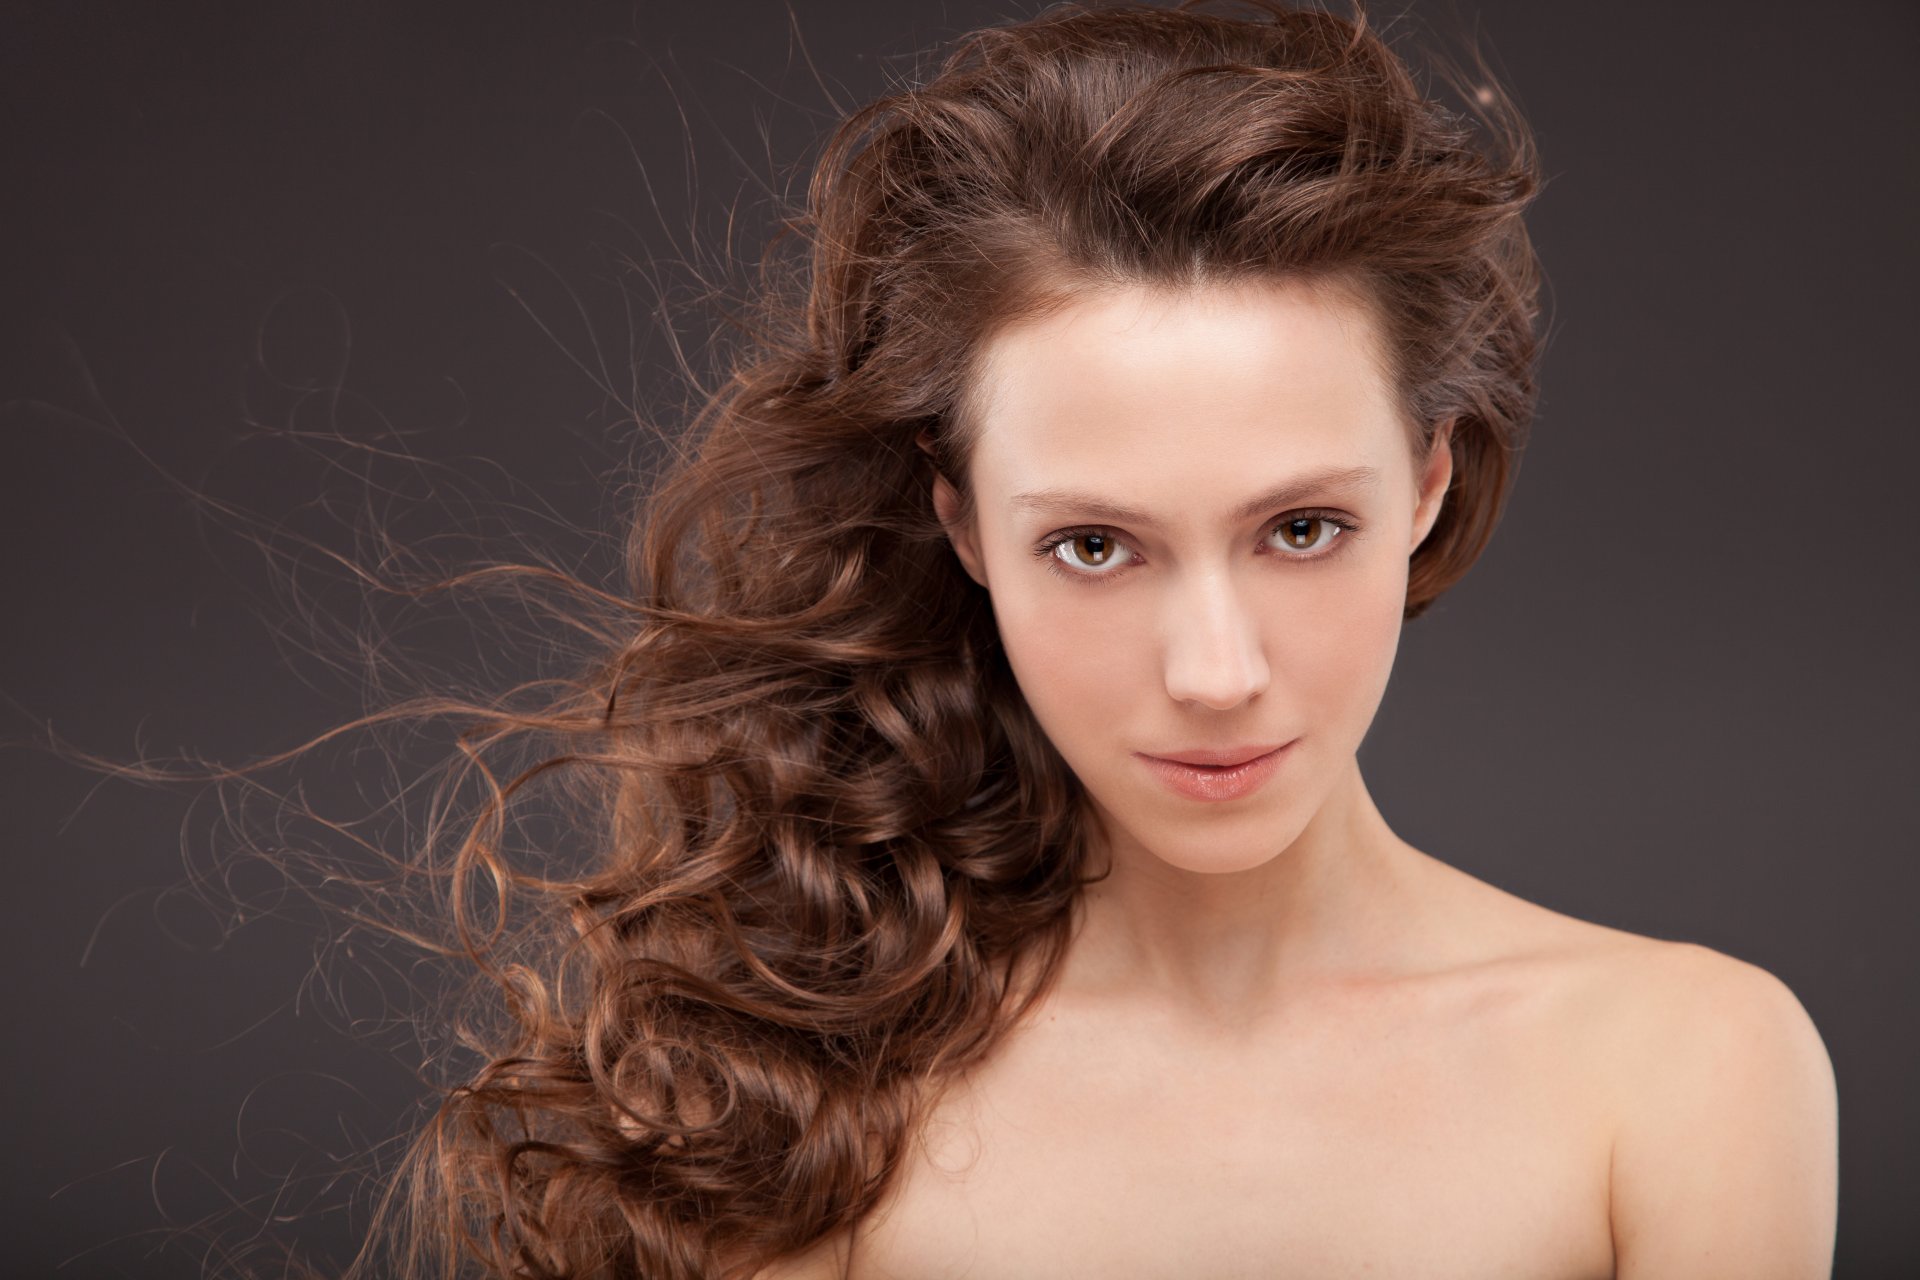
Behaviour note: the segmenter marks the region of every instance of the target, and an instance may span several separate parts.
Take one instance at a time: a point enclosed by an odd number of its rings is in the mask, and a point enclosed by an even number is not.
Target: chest
[[[998,1063],[943,1098],[919,1134],[907,1169],[854,1248],[853,1280],[1036,1277],[1168,1278],[1414,1276],[1443,1280],[1588,1280],[1613,1274],[1607,1195],[1609,1139],[1576,1054],[1536,1019],[1497,1003],[1443,1017],[1412,1007],[1294,1023],[1269,1040],[1228,1052],[1165,1034],[1131,1040],[1091,1027],[1043,1026],[1010,1047]]]

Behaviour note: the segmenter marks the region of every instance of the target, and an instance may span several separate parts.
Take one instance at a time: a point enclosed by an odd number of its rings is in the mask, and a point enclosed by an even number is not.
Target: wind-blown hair
[[[861,1220],[903,1165],[915,1124],[943,1083],[989,1054],[1056,974],[1088,867],[1082,791],[1022,700],[1000,647],[986,593],[963,572],[930,505],[936,468],[966,501],[977,360],[986,336],[1092,290],[1311,279],[1350,285],[1374,309],[1414,450],[1451,422],[1454,475],[1435,529],[1412,558],[1405,616],[1415,618],[1466,572],[1494,530],[1534,406],[1538,273],[1521,215],[1541,183],[1529,130],[1490,78],[1467,87],[1461,113],[1431,101],[1367,19],[1259,2],[1236,14],[1127,5],[1069,5],[959,38],[929,79],[864,105],[832,132],[791,229],[805,254],[786,270],[770,254],[746,342],[689,429],[687,453],[646,494],[627,547],[629,582],[601,596],[619,641],[540,711],[500,717],[488,732],[557,742],[553,756],[505,784],[459,848],[450,903],[458,935],[505,1005],[505,1031],[420,1133],[386,1202],[407,1274],[672,1278],[744,1275]],[[506,865],[495,846],[506,801],[537,773],[572,775],[597,860],[586,875],[543,877]],[[548,927],[550,948],[506,950],[486,887]]]

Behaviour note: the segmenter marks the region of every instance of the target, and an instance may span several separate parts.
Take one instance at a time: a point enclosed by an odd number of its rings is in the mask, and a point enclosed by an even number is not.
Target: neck
[[[1418,899],[1410,884],[1424,856],[1393,834],[1366,789],[1355,760],[1298,837],[1261,865],[1237,872],[1209,873],[1175,868],[1117,830],[1094,851],[1094,866],[1111,865],[1110,875],[1082,890],[1076,933],[1062,981],[1091,996],[1124,991],[1190,1021],[1241,1029],[1260,1021],[1297,992],[1379,976],[1409,942],[1408,922]]]

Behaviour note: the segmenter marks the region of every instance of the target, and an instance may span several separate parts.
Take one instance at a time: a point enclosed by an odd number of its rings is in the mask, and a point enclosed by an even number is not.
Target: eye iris
[[[1303,517],[1286,522],[1282,527],[1283,536],[1295,547],[1304,549],[1312,546],[1317,539],[1318,527],[1323,521],[1314,517]]]
[[[1096,564],[1104,563],[1110,556],[1110,549],[1104,536],[1097,533],[1082,535],[1073,540],[1073,544],[1087,543],[1095,545],[1097,549],[1093,558],[1085,563]]]

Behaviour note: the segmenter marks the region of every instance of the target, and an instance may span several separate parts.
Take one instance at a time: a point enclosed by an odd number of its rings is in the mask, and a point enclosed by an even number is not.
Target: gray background
[[[140,4],[9,4],[0,23],[7,221],[4,254],[5,632],[6,963],[13,1087],[6,1173],[7,1275],[189,1276],[207,1256],[177,1230],[212,1214],[235,1257],[270,1212],[309,1213],[268,1233],[319,1260],[342,1257],[366,1196],[324,1181],[327,1159],[393,1133],[413,1099],[407,1041],[368,1023],[390,990],[344,963],[309,978],[323,926],[291,899],[230,929],[170,886],[220,860],[209,798],[97,778],[21,744],[41,726],[110,758],[195,752],[233,763],[291,747],[360,708],[353,675],[300,655],[260,555],[164,476],[344,547],[340,451],[246,425],[408,435],[408,448],[453,467],[530,539],[605,573],[607,548],[556,523],[612,524],[605,478],[625,448],[619,398],[673,395],[666,345],[618,256],[659,264],[685,254],[688,231],[749,257],[766,228],[766,182],[807,159],[833,114],[779,4]],[[1915,8],[1912,4],[1416,2],[1394,28],[1416,38],[1476,30],[1537,129],[1551,181],[1532,215],[1553,312],[1535,436],[1502,530],[1471,576],[1405,636],[1399,667],[1363,756],[1375,794],[1402,835],[1482,877],[1561,911],[1647,934],[1694,940],[1768,967],[1796,990],[1826,1037],[1841,1087],[1840,1277],[1920,1275],[1916,993],[1914,481],[1920,450],[1909,394],[1915,288]],[[805,54],[842,103],[878,92],[923,43],[1034,3],[800,2]],[[443,618],[400,637],[422,660],[504,678],[530,672],[537,643],[494,658]],[[336,763],[275,778],[344,816],[378,788]],[[401,531],[429,537],[450,479],[385,494]],[[311,596],[355,625],[355,606],[310,551],[285,543]],[[702,319],[680,314],[680,338],[698,346]],[[271,907],[267,881],[231,889]]]

